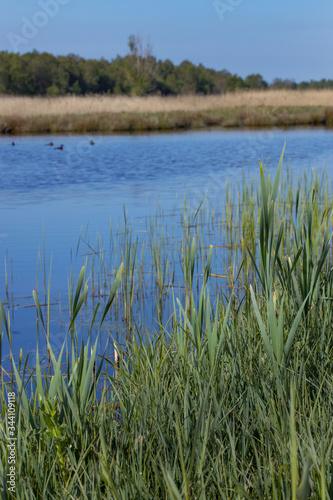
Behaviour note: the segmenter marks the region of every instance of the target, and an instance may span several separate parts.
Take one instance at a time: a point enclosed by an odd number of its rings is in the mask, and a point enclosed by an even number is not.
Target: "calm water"
[[[76,248],[81,228],[88,229],[92,240],[98,232],[107,238],[111,220],[113,227],[122,222],[125,207],[128,220],[133,219],[134,230],[141,229],[147,215],[155,213],[159,203],[166,212],[174,212],[181,206],[185,192],[195,206],[209,189],[211,200],[223,198],[226,181],[233,183],[240,179],[244,170],[248,177],[257,176],[259,157],[265,164],[269,158],[271,166],[276,167],[285,140],[287,144],[285,158],[295,173],[317,167],[320,172],[326,166],[329,176],[333,166],[333,131],[317,129],[256,131],[219,131],[94,137],[95,145],[89,146],[89,136],[60,136],[51,139],[57,145],[64,144],[63,152],[45,146],[51,137],[14,137],[15,147],[11,146],[11,139],[0,137],[0,254],[0,298],[6,303],[5,278],[5,259],[12,298],[11,308],[14,352],[22,348],[25,353],[36,348],[36,314],[33,307],[32,292],[35,288],[38,251],[42,252],[44,235],[47,268],[52,254],[52,292],[60,301],[66,299],[71,250]],[[59,329],[55,321],[54,328]]]

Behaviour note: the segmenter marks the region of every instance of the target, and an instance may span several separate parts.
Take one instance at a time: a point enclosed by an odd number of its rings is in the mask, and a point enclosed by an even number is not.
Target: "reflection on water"
[[[1,299],[10,306],[12,322],[14,353],[22,348],[25,353],[34,349],[36,341],[36,315],[31,294],[38,280],[42,296],[44,260],[43,249],[45,244],[45,267],[48,275],[52,255],[52,300],[51,319],[54,333],[61,339],[65,332],[59,320],[68,314],[68,281],[71,259],[74,260],[81,227],[83,231],[76,261],[81,265],[96,246],[95,238],[98,233],[104,240],[104,248],[109,260],[113,258],[114,248],[109,248],[110,227],[115,235],[117,226],[121,227],[125,211],[128,222],[133,221],[133,235],[140,241],[149,227],[148,215],[161,210],[168,215],[175,215],[175,227],[181,223],[180,211],[185,193],[193,207],[197,206],[205,193],[209,190],[209,201],[215,207],[222,204],[226,183],[237,185],[244,173],[246,179],[257,175],[259,158],[266,164],[269,158],[272,169],[276,166],[286,140],[287,144],[285,158],[294,174],[317,166],[320,172],[326,164],[329,175],[333,159],[333,131],[316,129],[249,131],[215,131],[94,137],[94,146],[90,145],[91,136],[64,136],[52,137],[54,145],[64,144],[63,152],[46,146],[50,137],[15,137],[15,147],[11,146],[12,139],[0,137],[0,248],[2,263],[0,267]],[[121,310],[118,318],[114,318],[113,328],[118,331],[125,331]],[[86,330],[85,318],[81,318],[82,333]],[[8,298],[6,294],[6,274],[8,285]],[[172,235],[176,242],[177,234]]]

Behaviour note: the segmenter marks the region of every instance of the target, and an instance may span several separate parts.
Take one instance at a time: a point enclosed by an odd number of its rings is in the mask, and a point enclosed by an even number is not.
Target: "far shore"
[[[322,126],[333,127],[333,90],[310,90],[304,91],[282,90],[236,92],[222,95],[163,97],[156,96],[142,97],[110,96],[68,96],[52,98],[17,96],[0,96],[0,133],[5,134],[103,133],[180,130],[185,129],[199,129],[211,127],[233,128],[246,127],[252,128],[265,127]]]

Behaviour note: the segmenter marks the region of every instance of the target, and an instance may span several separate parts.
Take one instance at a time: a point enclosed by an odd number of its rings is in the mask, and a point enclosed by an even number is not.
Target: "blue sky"
[[[1,15],[0,22],[0,50],[25,52],[35,49],[63,55],[74,53],[87,58],[100,58],[113,59],[117,54],[125,55],[127,51],[127,42],[129,34],[140,34],[145,38],[149,36],[155,57],[162,59],[168,58],[177,64],[185,59],[217,69],[227,69],[242,76],[252,73],[260,73],[269,81],[276,77],[304,80],[327,78],[333,78],[333,0],[171,0],[161,2],[147,0],[0,0]],[[33,25],[27,28],[27,20]]]

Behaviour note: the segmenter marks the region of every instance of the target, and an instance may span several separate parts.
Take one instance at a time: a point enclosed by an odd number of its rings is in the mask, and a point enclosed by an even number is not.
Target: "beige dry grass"
[[[255,107],[316,107],[320,106],[329,107],[333,106],[333,90],[309,90],[303,91],[281,90],[270,90],[266,91],[253,91],[229,93],[224,95],[164,97],[152,96],[146,97],[110,96],[69,96],[52,98],[9,96],[0,96],[0,117],[18,117],[22,118],[52,115],[77,115],[103,113],[154,113],[182,111],[187,112],[198,112],[208,110],[214,110],[222,108]]]

